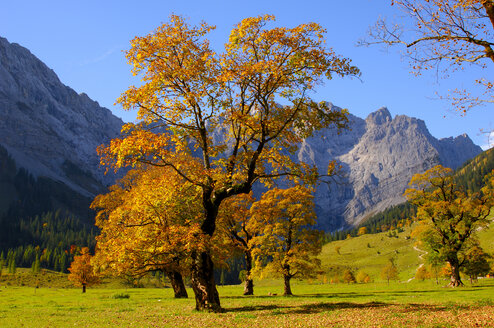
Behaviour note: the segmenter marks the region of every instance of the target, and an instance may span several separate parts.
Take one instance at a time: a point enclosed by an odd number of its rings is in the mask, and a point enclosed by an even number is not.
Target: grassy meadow
[[[124,282],[114,279],[105,279],[103,284],[89,288],[84,295],[79,288],[73,288],[67,279],[67,275],[45,270],[34,276],[29,269],[19,268],[14,275],[7,273],[5,267],[0,278],[0,327],[252,327],[482,327],[494,327],[494,278],[481,279],[473,286],[464,278],[465,287],[453,289],[444,287],[448,280],[441,280],[439,285],[433,280],[417,281],[413,279],[416,269],[422,262],[419,249],[414,249],[409,228],[395,235],[387,233],[365,235],[326,244],[321,255],[323,273],[315,279],[302,281],[294,280],[292,285],[293,297],[282,297],[283,285],[281,280],[255,280],[255,296],[242,296],[243,286],[218,286],[224,313],[201,313],[194,310],[195,302],[192,290],[188,289],[189,299],[174,299],[172,289],[161,287],[151,280],[141,281],[146,288],[126,288]],[[362,270],[370,275],[372,282],[365,284],[331,283],[332,277],[347,267],[356,272]],[[399,273],[399,280],[388,284],[379,278],[381,269],[392,256],[395,260]],[[478,233],[483,247],[492,254],[494,237],[494,224],[488,229],[484,229]]]
[[[174,299],[171,288],[139,288],[125,289],[103,288],[89,288],[86,294],[82,294],[80,289],[70,288],[40,288],[3,286],[0,290],[0,327],[220,327],[414,327],[490,327],[494,321],[494,279],[484,279],[475,286],[453,289],[443,288],[428,281],[405,283],[392,282],[389,286],[385,283],[357,284],[315,285],[299,282],[293,285],[294,297],[272,296],[267,294],[281,291],[281,283],[275,285],[273,281],[262,281],[255,287],[256,296],[241,296],[242,286],[220,286],[219,291],[225,312],[217,314],[195,312],[192,290],[188,290],[190,299]]]

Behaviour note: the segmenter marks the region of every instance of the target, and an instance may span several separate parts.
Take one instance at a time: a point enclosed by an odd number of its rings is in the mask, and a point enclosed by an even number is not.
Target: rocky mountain
[[[4,147],[19,166],[25,168],[36,177],[42,176],[63,183],[79,194],[90,197],[102,191],[104,185],[114,182],[114,177],[102,175],[104,168],[99,168],[99,159],[95,149],[99,145],[118,135],[123,122],[108,110],[89,98],[86,94],[78,94],[72,89],[62,84],[55,73],[25,48],[15,43],[11,44],[5,38],[0,38],[0,146]]]
[[[454,138],[436,139],[428,131],[424,121],[402,115],[397,116],[393,119],[387,108],[382,108],[371,114],[364,120],[350,114],[350,130],[345,130],[339,136],[334,129],[323,130],[303,142],[297,155],[300,160],[314,164],[323,172],[330,159],[335,159],[342,167],[342,173],[329,184],[322,184],[318,187],[315,197],[319,225],[326,230],[334,230],[350,225],[356,225],[369,216],[404,201],[403,193],[412,176],[416,173],[424,171],[438,164],[455,169],[481,152],[481,148],[475,145],[466,134]]]
[[[10,44],[6,39],[0,38],[0,144],[19,167],[23,167],[36,177],[47,180],[35,190],[59,189],[57,200],[72,191],[89,198],[104,190],[104,186],[114,182],[115,176],[103,174],[104,168],[100,168],[96,147],[118,135],[123,122],[86,95],[77,93],[60,82],[56,74],[26,49],[16,44]],[[356,224],[368,216],[404,200],[402,195],[412,175],[439,164],[455,168],[482,151],[466,135],[439,140],[430,135],[423,121],[405,116],[392,117],[386,108],[382,108],[363,119],[350,115],[350,129],[339,134],[333,129],[324,129],[302,143],[297,154],[299,159],[316,165],[322,172],[326,171],[329,160],[335,159],[342,167],[342,174],[329,184],[321,184],[318,188],[315,197],[320,226],[328,231]],[[11,171],[9,180],[0,185],[13,202],[13,193],[5,191],[14,187],[16,179]],[[69,188],[61,188],[61,184]]]

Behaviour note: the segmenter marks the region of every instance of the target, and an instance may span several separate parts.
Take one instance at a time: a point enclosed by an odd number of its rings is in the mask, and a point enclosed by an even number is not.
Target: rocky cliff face
[[[0,144],[7,149],[18,165],[27,169],[36,176],[44,176],[62,182],[83,195],[90,196],[100,192],[102,184],[107,184],[113,182],[114,177],[102,175],[104,169],[99,167],[99,159],[95,150],[97,146],[118,135],[123,122],[112,114],[108,109],[100,107],[97,103],[84,94],[78,94],[70,88],[62,84],[55,73],[26,49],[16,44],[10,44],[5,38],[0,38]]]
[[[114,176],[104,176],[95,148],[119,134],[122,121],[83,94],[79,95],[70,88],[61,83],[55,73],[23,47],[0,38],[0,143],[14,159],[18,166],[23,167],[36,176],[43,176],[65,184],[82,195],[90,197],[102,191],[102,185],[114,183]],[[367,216],[403,201],[402,195],[412,175],[439,164],[455,168],[482,151],[466,135],[440,140],[431,136],[422,120],[399,115],[393,119],[387,109],[383,108],[363,119],[350,115],[351,129],[338,134],[335,129],[324,129],[301,144],[297,155],[299,159],[316,165],[322,173],[326,171],[329,160],[335,159],[340,163],[344,174],[328,185],[320,184],[315,196],[319,225],[328,231],[358,223]]]
[[[431,135],[422,120],[401,115],[393,119],[386,108],[382,108],[369,115],[365,120],[354,116],[350,117],[350,129],[338,136],[334,130],[328,129],[322,131],[302,144],[298,155],[299,159],[316,165],[323,171],[330,159],[335,159],[342,167],[343,174],[328,185],[320,184],[315,195],[319,225],[326,230],[333,230],[349,225],[354,225],[369,216],[404,201],[403,193],[414,173],[422,172],[438,164],[450,167],[454,169],[481,152],[481,148],[474,144],[466,134],[457,137],[438,140]]]

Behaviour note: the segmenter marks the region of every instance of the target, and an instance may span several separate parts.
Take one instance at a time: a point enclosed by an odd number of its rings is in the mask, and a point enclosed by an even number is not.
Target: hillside
[[[491,173],[494,169],[494,148],[484,151],[472,159],[467,161],[459,168],[454,173],[456,183],[460,185],[465,190],[472,192],[478,192],[484,185],[484,179],[486,175]],[[396,226],[399,221],[414,218],[416,211],[415,207],[407,202],[389,208],[381,212],[365,218],[361,224],[355,228],[345,233],[341,233],[340,237],[349,233],[354,236],[360,227],[366,227],[368,231],[374,233],[380,229],[383,231],[392,226]]]
[[[417,267],[424,262],[418,257],[423,253],[418,249],[414,249],[415,240],[410,237],[412,228],[407,227],[401,232],[391,231],[372,234],[368,234],[343,240],[331,242],[324,245],[321,256],[323,271],[331,273],[340,273],[348,268],[356,272],[362,270],[369,274],[373,280],[380,280],[380,273],[382,268],[391,258],[395,259],[401,281],[407,281],[414,277]],[[489,227],[478,232],[477,235],[484,250],[490,254],[494,254],[494,213],[493,213]],[[339,255],[336,249],[339,248]]]

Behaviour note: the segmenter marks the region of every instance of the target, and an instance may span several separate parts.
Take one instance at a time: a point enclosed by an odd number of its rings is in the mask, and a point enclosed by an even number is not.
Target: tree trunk
[[[252,264],[252,256],[250,252],[251,251],[245,251],[246,269],[246,273],[243,296],[244,295],[253,295],[254,293],[253,286],[254,288],[253,279],[251,278]]]
[[[448,261],[451,267],[451,279],[449,285],[448,283],[448,287],[457,287],[462,286],[464,285],[460,277],[460,273],[459,268],[460,270],[459,262],[457,258],[450,258],[452,259],[448,259]]]
[[[82,293],[86,293],[86,284],[82,284]]]
[[[172,287],[174,291],[174,297],[177,298],[188,298],[188,296],[184,283],[183,278],[180,272],[174,270],[172,271],[167,271],[166,273],[170,280]]]
[[[291,290],[290,281],[291,277],[288,275],[284,275],[284,296],[291,296],[293,295]]]
[[[196,310],[201,311],[221,312],[222,310],[220,304],[219,295],[217,291],[214,276],[214,268],[211,256],[208,252],[201,252],[199,253],[195,253],[191,256],[193,261],[192,266],[191,283],[195,295],[196,305]]]

